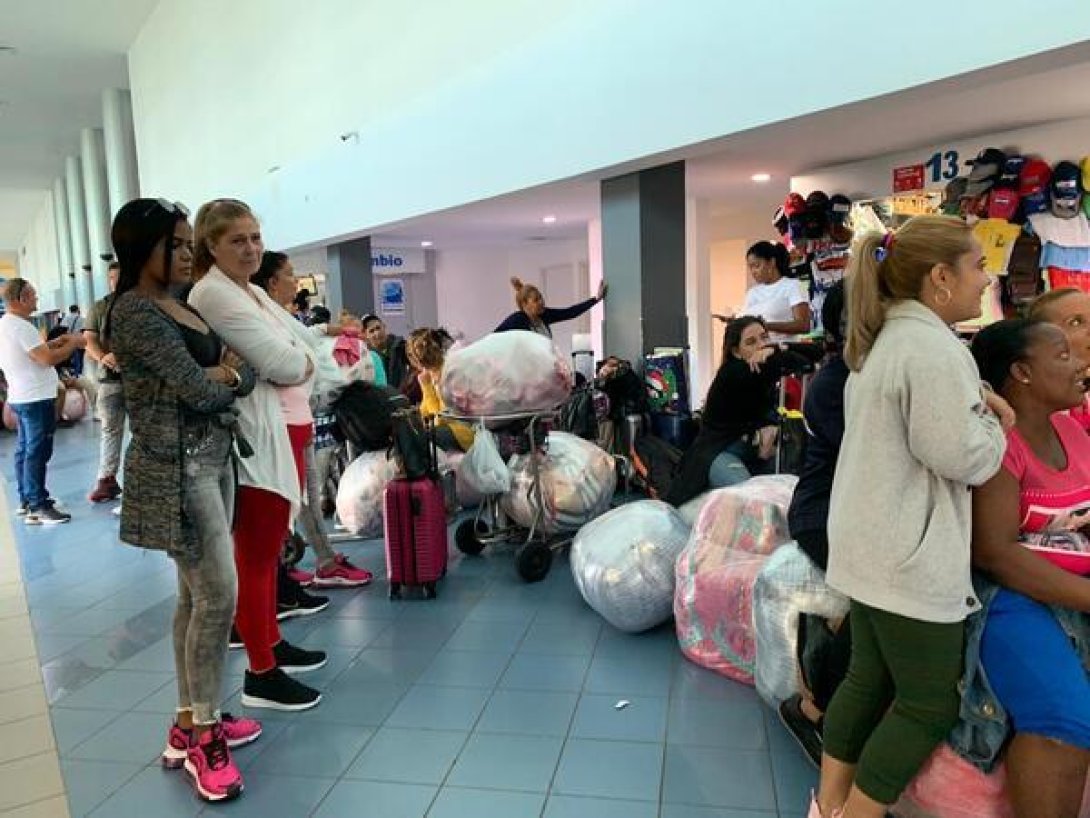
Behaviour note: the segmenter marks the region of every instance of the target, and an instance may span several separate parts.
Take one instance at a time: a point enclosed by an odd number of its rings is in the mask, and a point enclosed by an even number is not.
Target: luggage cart
[[[527,490],[532,496],[530,504],[533,514],[529,528],[519,525],[510,520],[501,507],[502,494],[491,494],[484,497],[474,516],[461,522],[455,532],[455,544],[464,555],[476,556],[486,547],[510,543],[516,544],[515,567],[520,577],[527,582],[541,581],[549,572],[554,552],[570,544],[575,532],[561,532],[552,536],[543,530],[544,505],[541,484],[540,465],[546,449],[537,442],[537,435],[554,421],[559,412],[553,410],[481,416],[467,416],[444,411],[441,416],[451,420],[473,424],[483,424],[486,428],[525,437],[531,473],[530,485]]]

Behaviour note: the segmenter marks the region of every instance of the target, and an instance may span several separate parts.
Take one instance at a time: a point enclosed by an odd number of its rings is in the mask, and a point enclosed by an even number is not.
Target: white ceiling
[[[159,0],[0,0],[0,46],[14,46],[16,54],[0,54],[0,250],[16,248],[41,202],[31,192],[48,190],[63,170],[65,156],[78,153],[81,128],[101,125],[101,91],[111,87],[128,88],[126,52]]]
[[[524,242],[530,237],[568,238],[585,235],[586,222],[599,214],[599,180],[668,161],[686,159],[688,193],[711,201],[713,226],[730,223],[731,217],[746,214],[751,222],[754,209],[770,214],[783,197],[790,177],[807,171],[958,138],[1090,115],[1090,42],[924,86],[744,132],[597,173],[378,228],[371,235],[380,246],[418,246],[421,240],[434,240],[436,248]],[[750,181],[755,172],[772,173],[772,182],[762,185]],[[550,228],[540,222],[545,214],[555,214],[559,221]]]

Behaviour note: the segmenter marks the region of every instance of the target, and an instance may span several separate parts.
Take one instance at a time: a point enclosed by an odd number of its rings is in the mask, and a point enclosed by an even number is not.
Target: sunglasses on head
[[[164,211],[171,215],[177,215],[183,218],[188,218],[190,214],[189,210],[180,202],[171,202],[163,198],[157,198],[149,206],[142,216],[146,218],[158,210]]]

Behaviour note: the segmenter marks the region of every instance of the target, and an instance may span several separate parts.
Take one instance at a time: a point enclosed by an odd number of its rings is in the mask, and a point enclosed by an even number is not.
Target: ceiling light
[[[553,224],[557,222],[557,217],[554,215],[547,215],[542,218],[542,223],[547,224]]]
[[[751,181],[759,183],[765,183],[771,180],[771,174],[764,172],[759,172],[761,173],[756,173],[751,176]]]
[[[428,240],[423,240],[425,241],[421,241],[421,247],[426,248],[428,248],[433,246],[433,242]]]

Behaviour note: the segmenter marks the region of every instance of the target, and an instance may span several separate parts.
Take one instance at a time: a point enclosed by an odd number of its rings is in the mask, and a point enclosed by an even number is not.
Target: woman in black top
[[[777,405],[777,383],[786,374],[805,370],[810,364],[807,358],[771,344],[765,322],[757,316],[742,316],[728,324],[725,337],[726,356],[708,392],[702,416],[701,432],[682,459],[678,476],[672,484],[667,501],[678,507],[710,487],[719,488],[738,483],[753,475],[770,471],[775,450],[775,434],[778,428]]]
[[[510,282],[514,288],[517,311],[511,314],[496,328],[495,332],[504,332],[514,330],[532,331],[552,339],[551,325],[557,323],[574,319],[584,314],[605,298],[608,288],[604,278],[600,283],[597,296],[567,308],[557,309],[546,307],[541,290],[532,284],[524,284],[518,277],[513,277]]]

